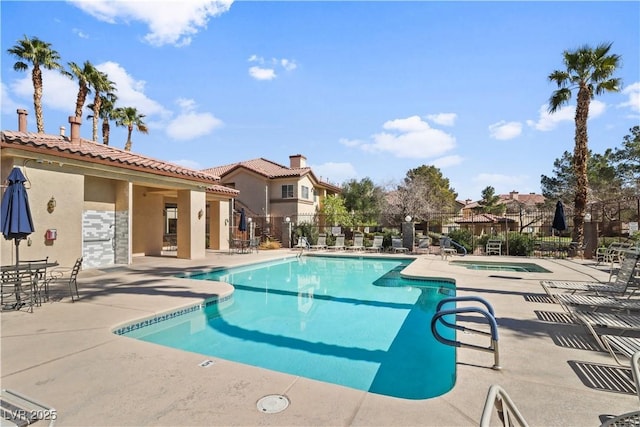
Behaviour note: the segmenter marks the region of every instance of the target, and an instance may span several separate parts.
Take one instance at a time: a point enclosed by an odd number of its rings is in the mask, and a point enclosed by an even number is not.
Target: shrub
[[[528,236],[520,233],[514,232],[510,232],[508,235],[508,255],[521,256],[530,256],[533,252],[534,245],[534,241]],[[506,248],[503,244],[503,250],[506,250]]]
[[[448,236],[454,241],[462,246],[466,249],[468,253],[472,253],[472,238],[473,240],[472,234],[469,230],[463,229],[457,229],[449,232]]]

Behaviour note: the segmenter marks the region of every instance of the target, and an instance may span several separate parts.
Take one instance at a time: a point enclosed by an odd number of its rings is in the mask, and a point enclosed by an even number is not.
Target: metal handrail
[[[464,348],[469,348],[494,353],[494,364],[491,368],[497,370],[501,369],[499,361],[498,332],[497,323],[495,319],[494,310],[488,302],[480,297],[467,296],[465,297],[457,297],[445,298],[438,303],[436,310],[431,322],[431,330],[436,340],[446,345]],[[436,325],[438,321],[447,327],[466,332],[471,332],[491,337],[490,345],[486,347],[480,345],[465,343],[455,340],[451,340],[442,336],[437,330]],[[487,321],[490,327],[490,332],[463,326],[447,321],[443,316],[460,314],[462,313],[474,313],[481,314]],[[443,305],[450,302],[463,302],[470,301],[479,302],[485,306],[487,310],[477,307],[464,307],[442,310]]]

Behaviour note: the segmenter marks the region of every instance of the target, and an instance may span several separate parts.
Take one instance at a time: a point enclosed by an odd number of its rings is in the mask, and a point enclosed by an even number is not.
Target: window
[[[301,198],[305,199],[309,199],[309,188],[305,186],[302,186],[301,189]]]
[[[282,198],[284,199],[289,198],[293,198],[294,196],[294,190],[293,185],[282,185]]]

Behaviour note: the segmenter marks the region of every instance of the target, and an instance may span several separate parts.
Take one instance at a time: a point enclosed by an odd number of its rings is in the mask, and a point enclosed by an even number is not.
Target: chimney
[[[79,145],[80,143],[80,132],[81,118],[73,116],[69,116],[69,122],[71,126],[70,141],[73,144]]]
[[[26,133],[27,131],[27,118],[28,112],[24,109],[19,109],[17,110],[18,118],[18,131],[21,132]]]
[[[291,169],[302,168],[306,167],[306,157],[300,154],[297,154],[289,156],[290,162],[290,167]]]
[[[64,126],[60,126],[59,131],[60,136],[64,137],[65,135],[66,128]]]
[[[517,201],[519,197],[518,196],[519,193],[518,192],[514,190],[515,191],[511,191],[510,194],[511,199],[515,200]]]

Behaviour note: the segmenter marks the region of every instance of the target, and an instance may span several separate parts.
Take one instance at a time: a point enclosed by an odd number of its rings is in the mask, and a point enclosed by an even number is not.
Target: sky
[[[563,70],[563,51],[613,42],[611,52],[620,55],[622,67],[614,74],[624,81],[621,92],[601,95],[592,100],[588,124],[589,146],[596,154],[620,146],[632,127],[640,124],[640,2],[470,1],[204,1],[5,1],[0,2],[1,30],[1,130],[17,130],[16,108],[28,110],[28,131],[37,132],[30,72],[14,71],[15,58],[6,51],[26,36],[43,40],[61,55],[61,64],[90,62],[108,75],[117,88],[117,106],[137,108],[149,129],[148,135],[133,131],[133,152],[198,170],[262,157],[288,167],[290,155],[303,154],[316,177],[336,185],[365,178],[387,188],[401,182],[409,170],[425,165],[437,166],[461,199],[479,200],[483,189],[492,185],[497,194],[541,192],[540,177],[553,175],[553,162],[574,147],[575,92],[567,106],[549,115],[547,101],[556,87],[547,78],[553,70]],[[78,84],[54,71],[45,71],[43,86],[44,132],[57,135],[74,111]],[[111,146],[124,148],[127,130],[112,125]],[[92,127],[85,108],[81,137],[92,139]]]

